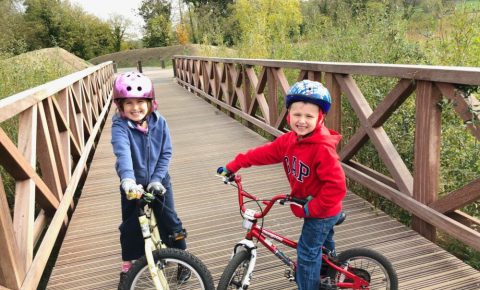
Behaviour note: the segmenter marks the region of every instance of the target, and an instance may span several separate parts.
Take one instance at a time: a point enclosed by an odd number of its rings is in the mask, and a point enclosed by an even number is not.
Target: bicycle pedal
[[[285,277],[290,281],[295,281],[295,276],[294,278],[293,271],[290,269],[285,269],[284,276]]]
[[[320,290],[334,290],[339,289],[335,286],[337,285],[332,285],[330,277],[324,277],[326,278],[322,278],[320,282]]]

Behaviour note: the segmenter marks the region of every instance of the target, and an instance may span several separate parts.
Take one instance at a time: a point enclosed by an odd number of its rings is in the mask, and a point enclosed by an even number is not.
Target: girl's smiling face
[[[303,102],[295,102],[290,105],[289,111],[289,118],[290,120],[289,124],[291,128],[298,136],[303,137],[314,131],[318,123],[319,118],[324,117],[320,109],[317,105],[309,103]]]
[[[123,110],[124,116],[133,121],[138,122],[144,119],[147,114],[148,114],[150,110],[149,106],[149,102],[147,99],[137,98],[128,98],[123,101]]]

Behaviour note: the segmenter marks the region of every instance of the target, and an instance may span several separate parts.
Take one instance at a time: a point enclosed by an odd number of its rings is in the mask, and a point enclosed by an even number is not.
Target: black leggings
[[[136,205],[137,200],[127,200],[123,190],[120,186],[121,195],[122,217],[122,222],[119,227],[120,233],[120,240],[122,251],[122,261],[128,261],[137,259],[145,254],[144,245],[144,241],[138,219],[138,215]],[[169,236],[183,231],[183,226],[181,221],[177,215],[174,205],[172,185],[171,184],[169,175],[167,174],[162,183],[167,190],[162,200],[153,202],[153,211],[155,215],[160,233],[163,242],[169,247],[185,250],[187,246],[184,238],[176,241],[171,242]]]

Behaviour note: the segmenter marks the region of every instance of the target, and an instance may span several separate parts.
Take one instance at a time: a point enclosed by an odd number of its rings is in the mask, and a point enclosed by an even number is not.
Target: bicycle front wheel
[[[251,257],[249,252],[246,250],[240,250],[234,255],[226,267],[218,283],[217,290],[236,289],[242,289],[242,282],[247,274],[247,270],[249,266]]]
[[[214,286],[213,279],[209,271],[203,263],[195,256],[189,252],[173,248],[167,248],[159,250],[153,252],[153,256],[157,267],[161,269],[168,285],[168,289],[173,290],[194,290],[215,290]],[[123,289],[133,290],[148,289],[156,290],[152,278],[145,255],[133,264],[132,268],[130,269],[124,282]],[[181,271],[190,270],[191,274],[189,280],[182,279]]]
[[[340,266],[346,268],[349,272],[353,273],[369,283],[369,290],[398,290],[398,280],[396,272],[388,259],[378,252],[371,249],[363,248],[355,248],[344,251],[338,255],[337,259]],[[341,273],[332,268],[329,268],[327,274],[335,285],[340,282],[348,282],[348,279]],[[346,289],[340,287],[337,289]]]

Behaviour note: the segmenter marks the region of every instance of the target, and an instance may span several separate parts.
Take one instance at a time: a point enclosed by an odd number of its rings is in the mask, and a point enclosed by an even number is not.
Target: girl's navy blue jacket
[[[136,128],[136,124],[131,121],[116,114],[112,117],[112,138],[111,142],[117,159],[115,166],[117,173],[121,180],[128,178],[135,180],[137,184],[141,184],[145,186],[154,181],[162,182],[163,178],[167,175],[170,161],[172,157],[172,145],[169,130],[165,119],[157,110],[147,116],[148,129],[145,133]]]

